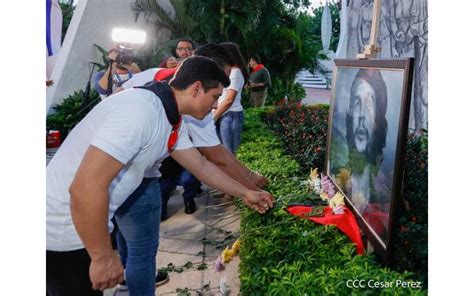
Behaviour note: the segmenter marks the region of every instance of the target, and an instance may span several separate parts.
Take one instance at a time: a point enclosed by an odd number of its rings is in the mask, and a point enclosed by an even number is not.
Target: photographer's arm
[[[123,65],[128,70],[134,74],[141,72],[141,70],[137,64],[135,63],[131,63],[133,64]]]
[[[115,60],[116,59],[118,54],[117,51],[113,50],[111,50],[108,56],[109,61],[111,61],[111,63],[109,63],[109,66],[104,74],[98,82],[98,86],[102,89],[106,91],[107,91],[108,87],[108,83],[109,77],[110,74],[115,72],[116,63]]]

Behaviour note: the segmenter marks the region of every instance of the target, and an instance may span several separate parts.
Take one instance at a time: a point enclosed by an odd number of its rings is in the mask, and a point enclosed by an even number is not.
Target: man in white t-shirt
[[[111,245],[109,233],[112,229],[111,219],[119,207],[126,203],[128,197],[142,182],[146,171],[169,154],[202,181],[231,195],[241,197],[245,204],[262,213],[272,207],[273,199],[269,193],[250,190],[232,179],[200,155],[189,140],[186,129],[180,126],[180,113],[203,119],[210,111],[223,89],[229,82],[228,78],[215,62],[205,57],[193,57],[185,60],[168,87],[164,82],[159,84],[160,96],[149,89],[138,89],[128,90],[112,96],[100,103],[73,129],[47,167],[47,293],[51,295],[101,295],[97,290],[103,290],[114,286],[123,280],[123,266]],[[161,201],[159,196],[144,203],[142,214],[151,219],[159,218]],[[148,248],[157,247],[158,237],[152,237],[156,232],[149,234],[144,232],[139,234]],[[154,295],[154,273],[152,274],[152,288],[138,295]],[[155,269],[155,262],[141,262],[148,270]]]

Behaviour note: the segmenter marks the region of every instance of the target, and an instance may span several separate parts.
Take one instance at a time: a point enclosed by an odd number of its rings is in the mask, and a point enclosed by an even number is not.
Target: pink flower
[[[215,271],[219,272],[220,271],[224,270],[225,269],[224,262],[223,264],[222,259],[220,255],[219,255],[215,261],[214,263],[214,267]]]

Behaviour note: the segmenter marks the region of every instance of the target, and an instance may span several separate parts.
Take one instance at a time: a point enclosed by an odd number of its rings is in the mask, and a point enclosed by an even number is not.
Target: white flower
[[[219,289],[221,293],[222,296],[229,296],[230,294],[230,288],[229,284],[228,284],[225,276],[220,279]]]

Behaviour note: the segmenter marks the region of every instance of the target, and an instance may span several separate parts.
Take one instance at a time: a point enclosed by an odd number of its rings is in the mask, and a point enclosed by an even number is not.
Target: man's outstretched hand
[[[264,191],[249,191],[246,195],[242,197],[242,201],[249,207],[261,214],[263,214],[267,211],[272,208],[274,203],[274,199],[272,195],[268,192]]]
[[[260,188],[263,188],[269,184],[269,182],[267,178],[258,172],[256,171],[252,171],[249,177],[249,180],[253,183]]]

